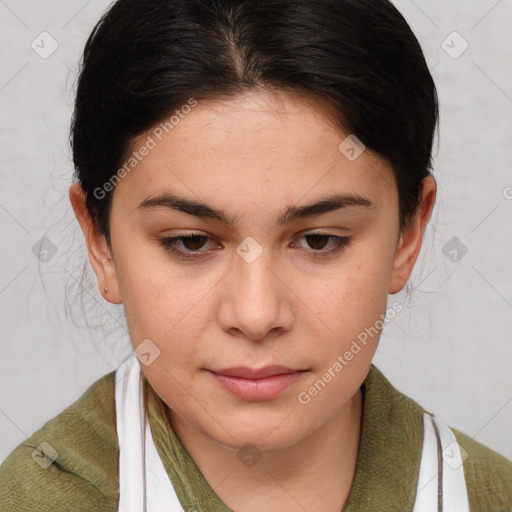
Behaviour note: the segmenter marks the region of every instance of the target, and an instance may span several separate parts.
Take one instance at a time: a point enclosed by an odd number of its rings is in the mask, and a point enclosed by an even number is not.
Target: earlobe
[[[113,259],[111,250],[104,235],[99,232],[95,223],[86,204],[85,195],[81,187],[78,183],[71,186],[69,190],[69,196],[76,217],[84,235],[90,262],[98,279],[98,288],[103,297],[109,302],[117,304],[122,302],[119,291],[114,260]]]
[[[392,274],[390,282],[389,293],[394,294],[402,290],[406,285],[409,279],[420,252],[421,247],[426,226],[430,218],[435,202],[437,186],[434,177],[430,175],[422,181],[422,195],[420,205],[414,217],[410,219],[400,238],[395,257]]]

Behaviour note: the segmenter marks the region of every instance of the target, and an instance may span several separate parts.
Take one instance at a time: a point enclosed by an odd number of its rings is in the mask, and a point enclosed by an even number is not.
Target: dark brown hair
[[[330,106],[335,118],[346,132],[354,134],[370,149],[391,163],[398,189],[401,229],[419,205],[422,180],[431,173],[433,138],[439,114],[436,88],[419,44],[408,24],[389,0],[117,0],[96,25],[86,44],[81,63],[70,137],[76,176],[85,192],[87,204],[97,226],[110,243],[109,224],[112,191],[99,197],[94,191],[103,186],[120,168],[134,138],[148,131],[190,99],[229,97],[248,90],[260,88],[294,91],[316,97]]]

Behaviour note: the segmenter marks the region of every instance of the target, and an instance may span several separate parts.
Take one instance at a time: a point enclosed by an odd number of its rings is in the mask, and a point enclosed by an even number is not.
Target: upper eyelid
[[[309,230],[305,230],[299,233],[295,236],[300,237],[310,235],[323,235],[327,236],[340,237],[346,237],[349,235],[343,235],[334,233],[327,228],[318,228],[316,229],[312,228]],[[191,231],[187,233],[180,233],[176,235],[165,235],[161,238],[184,238],[197,236],[198,237],[205,237],[214,240],[217,238],[210,235],[200,232]]]
[[[163,236],[162,239],[168,239],[177,240],[195,237],[207,238],[207,239],[215,241],[217,238],[201,233],[192,232],[190,233],[186,233],[170,236]],[[348,235],[338,235],[334,233],[327,231],[305,231],[296,236],[296,238],[301,238],[305,236],[315,236],[313,235],[325,236],[335,238],[348,238]]]
[[[337,235],[333,233],[325,231],[305,231],[299,235],[294,238],[294,240],[297,240],[307,236],[315,236],[315,235],[328,237],[333,240],[337,240],[344,239],[348,241],[351,237],[349,236]],[[165,236],[160,239],[163,240],[170,240],[179,242],[184,239],[191,238],[195,237],[204,238],[211,242],[215,242],[217,240],[210,236],[205,234],[192,232],[193,233],[181,234],[174,236]],[[197,249],[196,252],[208,252],[205,250],[201,249]],[[188,252],[193,253],[194,251],[188,250],[183,252]]]

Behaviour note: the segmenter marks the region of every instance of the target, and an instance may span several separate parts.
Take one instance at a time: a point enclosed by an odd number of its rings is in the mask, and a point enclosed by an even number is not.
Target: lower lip
[[[238,377],[228,376],[210,372],[216,381],[225,389],[243,400],[252,401],[260,401],[272,399],[278,395],[290,386],[298,381],[303,372],[293,372],[295,373],[277,375],[259,379],[247,379]]]

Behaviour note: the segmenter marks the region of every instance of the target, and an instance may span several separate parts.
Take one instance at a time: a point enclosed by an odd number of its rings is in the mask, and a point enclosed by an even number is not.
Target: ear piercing
[[[109,290],[108,286],[107,288],[106,286],[104,289],[105,292],[108,292]]]

